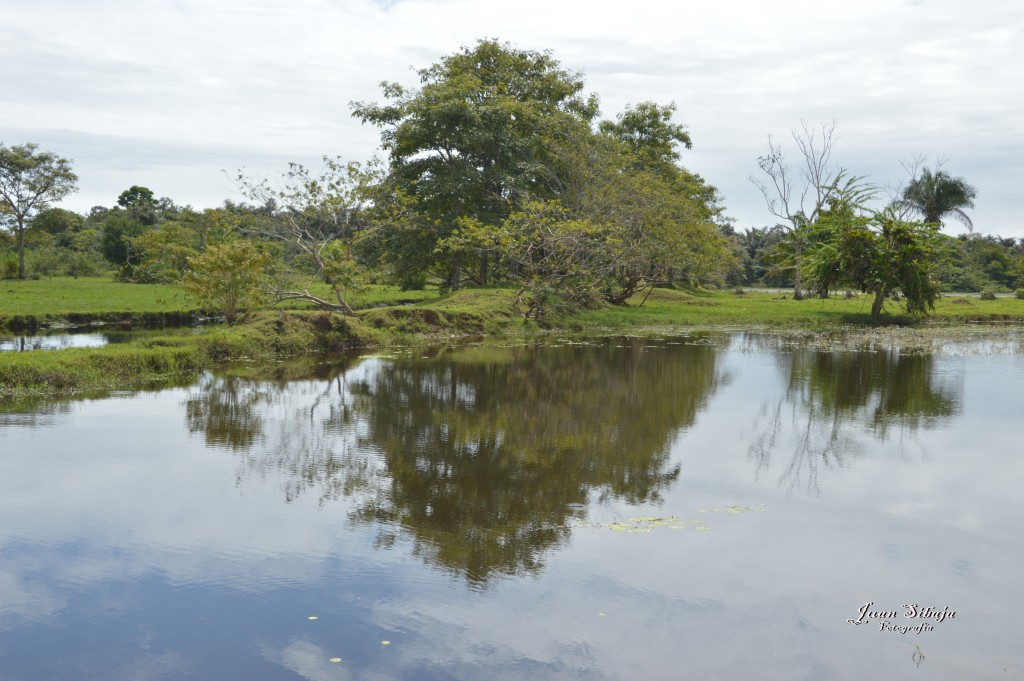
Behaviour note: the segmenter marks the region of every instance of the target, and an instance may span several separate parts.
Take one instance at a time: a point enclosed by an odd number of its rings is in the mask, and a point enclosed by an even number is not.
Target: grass
[[[655,290],[643,304],[638,300],[626,306],[611,307],[576,314],[564,320],[574,328],[587,331],[597,331],[603,329],[679,327],[797,327],[821,329],[849,326],[912,325],[975,322],[1013,321],[1024,324],[1024,301],[1006,298],[989,301],[946,296],[938,300],[934,312],[926,317],[908,317],[896,301],[887,303],[886,312],[878,320],[870,316],[871,298],[861,294],[852,298],[834,297],[826,299],[810,298],[800,301],[793,300],[790,294],[778,293],[748,292],[738,296],[731,291],[695,291]]]
[[[694,328],[797,329],[801,333],[855,329],[877,336],[878,328],[894,329],[907,344],[903,330],[927,328],[957,339],[968,322],[1009,322],[1010,326],[1024,326],[1024,300],[1003,297],[993,301],[948,296],[939,300],[934,314],[926,318],[912,318],[890,313],[877,320],[871,319],[869,297],[793,300],[787,294],[756,292],[655,290],[645,301],[581,312],[550,320],[544,328],[525,320],[512,309],[513,290],[497,288],[473,289],[442,296],[435,291],[404,293],[389,287],[380,287],[362,300],[370,306],[351,318],[310,310],[270,310],[251,313],[237,326],[213,328],[195,336],[155,335],[131,343],[97,348],[0,354],[0,399],[85,395],[192,380],[199,372],[232,361],[260,362],[353,348],[417,343],[473,336],[538,336],[547,333],[598,334],[668,332]],[[6,293],[0,300],[0,316],[45,314],[53,318],[85,312],[99,314],[121,311],[141,315],[187,310],[188,301],[175,288],[155,285],[119,284],[104,280],[79,279],[4,283]],[[898,305],[890,303],[889,311],[898,311]]]
[[[195,308],[181,289],[175,286],[158,284],[124,284],[105,277],[83,278],[58,277],[50,279],[28,280],[0,280],[0,320],[18,316],[31,316],[41,318],[54,318],[71,314],[182,312]]]
[[[82,324],[98,321],[115,321],[144,324],[148,318],[154,324],[181,323],[188,316],[202,313],[180,287],[163,284],[126,284],[104,277],[80,278],[57,277],[37,280],[0,280],[0,329],[5,327],[30,328],[63,322]],[[408,304],[439,297],[436,290],[401,292],[397,287],[376,285],[358,295],[357,307],[369,308],[385,305]],[[327,284],[319,284],[312,287],[310,292],[328,300],[334,300]],[[311,304],[296,300],[283,303],[275,309],[312,309]]]

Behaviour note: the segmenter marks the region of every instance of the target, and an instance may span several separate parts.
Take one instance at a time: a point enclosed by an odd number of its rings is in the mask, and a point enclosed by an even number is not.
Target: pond
[[[147,337],[177,335],[197,335],[212,327],[202,326],[194,327],[170,327],[154,329],[102,330],[69,329],[64,331],[16,335],[0,335],[0,352],[18,352],[44,350],[56,350],[72,348],[94,348],[108,345],[133,342]]]
[[[1024,559],[1020,396],[1024,390],[1024,356],[1015,348],[951,344],[934,354],[809,348],[778,337],[739,333],[510,345],[480,345],[342,358],[310,366],[239,367],[204,376],[190,387],[0,412],[0,679],[859,679],[880,674],[889,679],[1024,678],[1023,593],[1016,570]]]

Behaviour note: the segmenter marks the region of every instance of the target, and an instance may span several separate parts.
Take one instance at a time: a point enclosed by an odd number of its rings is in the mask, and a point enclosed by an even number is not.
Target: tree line
[[[76,178],[68,161],[30,145],[0,148],[0,213],[9,241],[0,272],[6,276],[95,275],[114,267],[120,280],[140,282],[181,282],[198,297],[212,296],[231,318],[240,306],[301,297],[323,308],[351,315],[354,295],[370,281],[385,281],[413,290],[432,284],[449,291],[467,286],[512,285],[516,304],[524,316],[540,318],[557,310],[641,300],[653,287],[676,285],[794,285],[798,298],[807,286],[821,294],[852,287],[889,297],[927,295],[939,286],[1024,285],[1019,246],[1002,240],[941,238],[935,226],[946,214],[927,207],[925,181],[936,173],[921,173],[887,217],[869,205],[867,185],[829,166],[833,127],[794,136],[804,160],[803,174],[791,172],[777,144],[759,162],[768,209],[783,221],[777,226],[738,232],[726,216],[718,190],[683,165],[683,153],[693,147],[688,129],[675,121],[676,105],[645,101],[628,107],[612,119],[601,119],[596,95],[586,93],[582,75],[565,70],[550,53],[525,50],[494,40],[481,40],[417,72],[417,87],[382,82],[382,102],[352,102],[352,115],[379,131],[383,158],[357,163],[327,156],[318,170],[292,163],[278,178],[232,177],[246,200],[203,211],[181,206],[138,185],[123,191],[113,207],[95,207],[86,216],[50,206],[74,190]],[[971,206],[973,188],[967,197],[951,210]],[[909,307],[923,313],[929,300]]]

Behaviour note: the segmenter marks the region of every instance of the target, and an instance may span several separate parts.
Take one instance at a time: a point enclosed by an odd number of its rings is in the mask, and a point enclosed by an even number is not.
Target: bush
[[[218,308],[225,316],[229,324],[234,322],[241,309],[261,305],[264,301],[262,286],[264,279],[264,269],[267,259],[251,242],[242,239],[210,246],[203,254],[191,258],[187,261],[193,270],[185,274],[182,285],[186,292],[202,305]]]
[[[9,254],[4,256],[2,262],[0,262],[0,277],[7,279],[13,279],[17,277],[19,268],[18,256],[15,254]]]
[[[1024,288],[1018,288],[1015,292],[1015,298],[1020,299],[1024,299]]]
[[[981,292],[980,297],[981,300],[996,300],[996,293],[994,289],[989,287],[990,288],[986,288]]]

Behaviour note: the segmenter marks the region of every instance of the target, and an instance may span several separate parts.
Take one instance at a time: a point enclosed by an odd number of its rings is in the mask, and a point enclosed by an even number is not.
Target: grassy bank
[[[506,291],[466,292],[427,303],[367,309],[354,318],[314,311],[286,310],[251,313],[235,326],[213,328],[194,336],[154,336],[136,342],[102,347],[0,354],[0,399],[23,399],[38,396],[98,395],[111,390],[134,389],[190,380],[201,371],[225,362],[242,361],[259,362],[307,354],[328,353],[359,347],[374,347],[471,336],[498,335],[522,323],[510,312],[511,293]]]
[[[927,317],[919,318],[902,315],[900,306],[892,301],[887,306],[888,312],[875,320],[870,316],[871,297],[863,295],[848,298],[837,296],[826,299],[810,298],[801,301],[793,300],[790,294],[755,292],[654,290],[642,306],[638,299],[628,306],[616,306],[574,315],[568,321],[582,329],[594,331],[604,328],[611,330],[634,327],[651,329],[661,327],[799,327],[817,329],[832,329],[843,326],[916,325],[955,324],[974,322],[1003,322],[1024,323],[1024,300],[1005,298],[989,301],[959,296],[944,296],[937,301],[934,312]]]
[[[908,326],[948,335],[975,322],[997,322],[1020,329],[1024,324],[1024,300],[941,298],[933,315],[922,321],[890,314],[873,321],[869,314],[870,301],[865,297],[795,301],[785,294],[656,290],[642,304],[608,307],[555,318],[544,329],[519,317],[511,307],[513,291],[504,289],[464,290],[448,296],[424,293],[420,302],[361,310],[354,318],[305,310],[274,310],[252,313],[236,326],[212,329],[195,336],[156,336],[128,344],[95,348],[0,354],[0,399],[100,394],[112,390],[132,389],[192,380],[199,372],[229,361],[263,361],[361,347],[376,347],[472,337],[577,333],[589,334],[670,332],[696,328],[791,329],[814,331],[861,329],[872,332],[880,328],[904,329]],[[147,296],[158,296],[169,307],[181,300],[155,289],[140,294],[136,285],[112,284],[117,292],[132,293],[134,304],[143,305]],[[97,300],[105,286],[87,287],[95,314],[105,311]],[[398,294],[394,291],[380,291],[378,303]],[[60,309],[53,301],[42,306],[48,310]]]

